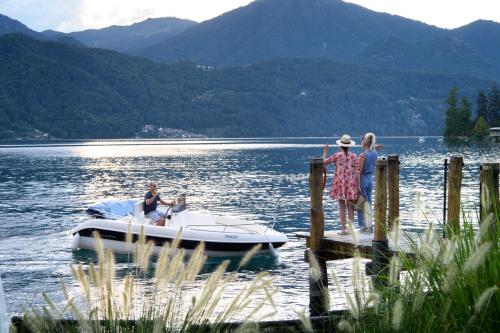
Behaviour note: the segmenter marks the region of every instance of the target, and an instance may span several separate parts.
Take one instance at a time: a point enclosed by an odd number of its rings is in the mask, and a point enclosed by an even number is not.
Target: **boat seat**
[[[135,223],[142,224],[154,224],[152,220],[149,218],[145,217],[144,212],[144,207],[143,202],[138,202],[135,204],[134,211],[134,217]]]
[[[134,207],[134,219],[136,223],[142,224],[146,223],[146,219],[144,213],[144,209],[143,202],[137,202]]]

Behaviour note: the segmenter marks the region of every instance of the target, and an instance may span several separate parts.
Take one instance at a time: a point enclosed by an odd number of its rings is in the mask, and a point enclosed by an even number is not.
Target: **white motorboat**
[[[73,236],[72,249],[95,249],[96,242],[92,234],[97,231],[105,247],[115,252],[135,252],[135,243],[139,237],[142,227],[147,241],[153,241],[155,245],[153,254],[158,255],[165,242],[172,242],[180,231],[180,247],[185,249],[187,253],[191,252],[203,241],[205,245],[205,253],[210,256],[226,256],[243,255],[257,244],[261,244],[261,254],[271,253],[289,240],[286,235],[273,229],[273,226],[243,220],[235,217],[220,216],[190,211],[183,202],[166,211],[168,218],[164,226],[153,225],[150,219],[144,217],[142,209],[142,202],[136,203],[130,200],[111,201],[91,206],[86,212],[93,217],[85,220],[70,232]],[[132,234],[132,244],[125,242],[130,227]]]

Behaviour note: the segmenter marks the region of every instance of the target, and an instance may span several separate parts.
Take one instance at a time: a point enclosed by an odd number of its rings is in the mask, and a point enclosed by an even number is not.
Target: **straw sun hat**
[[[336,144],[342,147],[351,147],[355,146],[355,143],[348,134],[343,134],[340,140],[336,140]]]

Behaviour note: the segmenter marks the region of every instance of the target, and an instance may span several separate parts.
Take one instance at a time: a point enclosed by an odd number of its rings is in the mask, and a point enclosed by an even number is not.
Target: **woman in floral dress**
[[[346,223],[346,210],[347,208],[349,223],[351,223],[354,219],[354,209],[352,202],[357,201],[358,191],[358,185],[356,175],[358,164],[357,155],[349,151],[349,148],[354,146],[355,142],[351,140],[350,135],[344,134],[341,139],[336,141],[341,150],[328,157],[328,145],[325,145],[323,153],[324,163],[326,165],[334,163],[335,167],[335,171],[330,192],[330,198],[338,200],[339,204],[341,230],[341,234],[348,234],[349,232]]]

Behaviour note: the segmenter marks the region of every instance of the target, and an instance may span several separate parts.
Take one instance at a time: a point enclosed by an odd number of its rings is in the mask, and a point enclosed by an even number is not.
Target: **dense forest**
[[[460,86],[463,95],[472,96],[479,89],[489,87],[491,82],[465,75],[434,74],[370,68],[322,59],[278,59],[247,66],[216,69],[201,67],[189,62],[181,62],[169,65],[157,64],[145,59],[132,57],[111,51],[36,40],[24,35],[12,34],[0,37],[0,138],[34,137],[44,133],[54,138],[108,138],[133,137],[146,123],[177,128],[210,136],[268,136],[333,135],[345,132],[358,133],[369,130],[385,135],[407,135],[442,134],[444,123],[445,98],[451,86]]]

